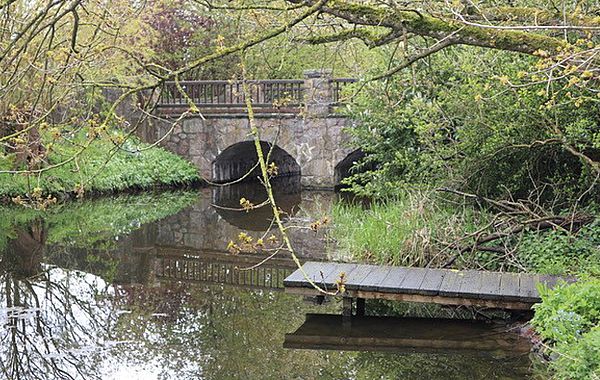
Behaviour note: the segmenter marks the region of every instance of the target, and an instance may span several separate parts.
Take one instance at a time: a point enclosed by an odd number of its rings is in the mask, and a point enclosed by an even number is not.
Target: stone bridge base
[[[337,116],[309,118],[298,115],[284,115],[262,114],[256,116],[255,122],[260,132],[263,150],[269,150],[274,143],[271,159],[278,167],[279,175],[301,174],[303,187],[320,188],[333,188],[336,184],[336,166],[353,151],[347,147],[348,137],[344,132],[344,128],[350,125],[350,119]],[[169,134],[172,124],[166,121],[160,122],[156,125],[147,126],[143,134],[146,141],[154,141],[168,135],[161,144],[167,149],[193,162],[206,180],[217,182],[225,182],[236,179],[252,168],[257,161],[256,151],[253,144],[246,115],[218,115],[204,119],[197,117],[184,118]],[[259,172],[254,172],[251,176],[256,177]]]

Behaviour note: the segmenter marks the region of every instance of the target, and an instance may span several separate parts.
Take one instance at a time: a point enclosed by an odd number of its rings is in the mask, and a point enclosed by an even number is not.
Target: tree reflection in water
[[[111,291],[104,281],[98,277],[78,271],[69,271],[43,264],[47,229],[42,219],[36,219],[26,228],[18,228],[13,239],[9,240],[0,262],[0,303],[7,306],[0,313],[0,322],[3,326],[0,332],[0,370],[5,379],[67,379],[79,377],[92,378],[91,362],[82,359],[94,354],[110,345],[107,333],[116,320],[116,315],[102,305]]]
[[[117,250],[117,236],[131,232],[142,225],[175,213],[197,200],[197,194],[188,192],[168,192],[160,194],[151,193],[134,196],[107,197],[82,203],[74,202],[44,212],[22,208],[0,207],[0,379],[92,379],[103,378],[115,368],[110,353],[129,343],[114,337],[121,312],[115,302],[116,287],[107,282],[113,277],[114,263],[118,264],[120,256],[114,254]]]

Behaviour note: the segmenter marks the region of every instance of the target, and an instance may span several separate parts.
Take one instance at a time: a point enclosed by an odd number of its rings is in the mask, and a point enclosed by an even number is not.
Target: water
[[[340,314],[340,304],[335,300],[322,305],[282,292],[281,280],[295,268],[288,254],[282,253],[255,270],[242,270],[258,263],[271,252],[230,254],[225,247],[243,231],[256,241],[271,224],[267,209],[249,213],[231,210],[238,207],[241,195],[258,205],[265,197],[255,186],[243,185],[219,190],[206,189],[198,193],[173,193],[106,198],[70,204],[46,213],[0,208],[0,361],[0,379],[424,379],[521,379],[531,377],[531,362],[524,342],[475,322],[464,322],[458,327],[453,321],[369,319],[346,331],[331,317],[309,316],[305,325],[306,314]],[[279,205],[288,217],[288,225],[306,226],[313,220],[327,214],[335,198],[331,193],[300,192],[296,179],[286,179],[278,187]],[[296,227],[289,233],[301,259],[328,259],[326,252],[335,251],[324,231]],[[406,345],[406,334],[400,325],[405,326],[418,350]],[[389,311],[383,304],[366,305],[379,313]],[[476,344],[468,349],[455,347],[460,341]],[[387,339],[379,351],[364,351]]]

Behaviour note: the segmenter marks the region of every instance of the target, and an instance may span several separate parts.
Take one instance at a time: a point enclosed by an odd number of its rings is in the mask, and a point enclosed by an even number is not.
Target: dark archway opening
[[[372,169],[375,165],[371,165],[363,166],[365,165],[356,166],[366,155],[360,148],[347,155],[342,161],[341,161],[335,166],[334,171],[335,189],[339,190],[347,186],[341,183],[343,179],[349,177],[354,174],[368,170]]]
[[[260,167],[252,168],[257,165],[258,159],[257,152],[253,141],[244,141],[230,146],[221,153],[215,160],[212,165],[213,181],[219,183],[223,183],[237,180],[243,177],[250,171],[253,171],[243,179],[249,181],[256,180],[260,175]],[[299,175],[301,174],[300,166],[292,156],[284,150],[276,145],[261,141],[261,146],[265,160],[270,150],[271,152],[268,164],[273,163],[277,166],[277,174],[275,177]]]

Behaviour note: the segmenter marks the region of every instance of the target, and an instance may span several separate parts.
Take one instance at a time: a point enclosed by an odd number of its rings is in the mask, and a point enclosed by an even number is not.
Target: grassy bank
[[[492,212],[480,207],[460,205],[431,191],[402,192],[397,198],[372,203],[367,207],[340,202],[334,206],[332,237],[342,251],[351,252],[354,260],[396,265],[421,266],[427,264],[431,266],[440,266],[453,259],[452,266],[458,269],[482,269],[512,271],[525,271],[548,274],[577,274],[581,273],[600,274],[600,218],[596,217],[582,226],[570,232],[564,228],[557,227],[540,229],[526,227],[514,233],[506,233],[514,225],[501,225],[507,221],[496,217]],[[475,246],[475,241],[495,233],[503,236]],[[585,210],[583,212],[594,216],[595,210]]]
[[[154,147],[147,150],[148,146],[133,137],[128,139],[122,147],[115,152],[115,145],[109,139],[97,139],[82,153],[70,162],[37,174],[0,174],[0,199],[5,202],[16,196],[27,196],[35,193],[50,194],[63,198],[80,192],[82,188],[85,193],[109,193],[132,189],[147,189],[157,187],[173,187],[191,184],[201,181],[194,166],[181,158],[161,148]],[[49,165],[56,165],[65,161],[76,155],[85,140],[84,136],[76,136],[69,140],[63,139],[60,144],[46,144],[48,151],[47,160]],[[14,157],[8,155],[0,156],[0,170],[10,170],[13,166]]]
[[[433,194],[427,191],[419,191],[412,193],[403,193],[394,199],[374,202],[367,207],[344,203],[337,203],[333,209],[333,218],[334,226],[331,233],[341,251],[351,252],[354,260],[393,265],[423,266],[430,262],[435,265],[442,265],[453,253],[443,249],[441,242],[456,239],[464,234],[474,232],[478,226],[486,223],[490,216],[485,213],[469,208],[457,210],[434,201]]]
[[[498,222],[494,215],[480,208],[460,206],[431,192],[402,193],[393,200],[376,202],[367,208],[339,203],[334,206],[331,235],[342,251],[352,253],[355,261],[397,265],[438,267],[450,262],[456,269],[480,269],[576,275],[580,280],[574,285],[563,284],[553,290],[541,288],[542,303],[537,305],[533,325],[544,341],[546,354],[555,359],[551,364],[554,376],[559,379],[600,379],[600,217],[571,232],[557,227],[543,229],[529,228],[486,243],[483,247],[489,250],[461,249],[475,243],[475,237],[492,233],[489,227]],[[592,215],[598,215],[592,209],[584,211]]]

